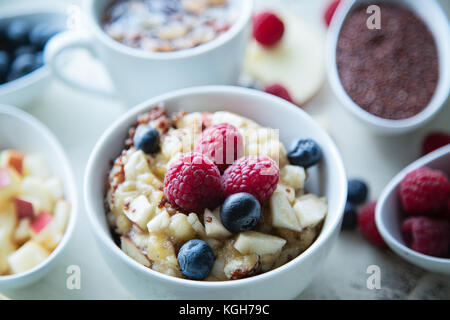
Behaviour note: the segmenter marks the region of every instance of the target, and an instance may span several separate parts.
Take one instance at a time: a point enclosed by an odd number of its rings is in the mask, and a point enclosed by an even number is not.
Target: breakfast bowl
[[[332,89],[344,108],[374,132],[384,135],[389,135],[406,133],[422,126],[434,117],[445,104],[450,91],[450,44],[448,40],[450,36],[450,30],[448,19],[437,1],[423,1],[405,0],[393,1],[385,0],[376,2],[370,1],[349,1],[341,1],[337,9],[330,26],[327,37],[327,73]],[[345,89],[339,73],[337,55],[338,43],[344,24],[352,12],[360,6],[367,5],[367,24],[375,11],[368,6],[376,4],[388,4],[390,3],[409,9],[420,19],[429,30],[436,46],[438,60],[437,75],[437,84],[426,107],[419,112],[404,118],[392,119],[379,116],[374,114],[359,106],[350,96]],[[381,32],[387,20],[383,20],[383,14],[387,14],[380,10]],[[371,99],[368,92],[376,85],[364,88],[367,99]],[[419,90],[424,90],[423,85]],[[403,82],[399,80],[397,84]]]
[[[304,111],[280,98],[258,91],[244,88],[223,86],[209,86],[185,89],[169,93],[149,100],[133,108],[114,123],[102,136],[92,152],[88,162],[84,183],[86,209],[100,249],[106,261],[119,280],[138,298],[175,299],[292,299],[308,286],[324,261],[338,235],[346,198],[346,178],[341,158],[335,145],[322,128],[315,123]],[[137,116],[151,109],[154,105],[162,105],[170,115],[183,110],[188,113],[198,111],[210,112],[225,111],[241,115],[265,126],[279,128],[279,136],[282,143],[287,143],[299,137],[311,137],[322,147],[323,155],[321,163],[308,171],[309,177],[306,187],[309,191],[325,196],[328,200],[328,212],[320,233],[311,246],[293,260],[273,270],[248,278],[229,281],[195,281],[166,275],[146,267],[127,256],[114,241],[107,219],[105,205],[106,182],[111,165],[111,161],[121,154],[129,127],[136,123]]]
[[[36,98],[40,94],[51,78],[51,72],[49,67],[44,64],[42,56],[38,59],[37,55],[42,53],[44,43],[39,43],[39,48],[32,44],[20,44],[19,50],[21,47],[27,56],[29,48],[33,48],[31,53],[35,55],[35,60],[39,60],[40,62],[35,61],[36,66],[30,66],[28,71],[24,74],[13,78],[13,80],[3,83],[4,78],[0,83],[0,103],[24,107]],[[0,17],[0,27],[1,25],[0,37],[1,41],[0,50],[6,49],[1,46],[6,44],[4,33],[8,24],[12,22],[18,22],[20,25],[23,21],[28,25],[24,28],[38,26],[39,24],[54,27],[57,31],[66,29],[66,25],[67,15],[64,9],[57,6],[52,8],[16,9],[2,10]],[[9,51],[9,64],[13,64],[13,56],[17,57],[16,53]],[[35,42],[41,42],[44,37],[34,36]],[[40,28],[42,33],[48,31],[44,28]],[[34,30],[34,35],[38,32]],[[26,43],[27,40],[20,41]],[[0,78],[4,77],[0,74]]]
[[[392,179],[390,183],[386,186],[381,195],[376,208],[376,224],[381,235],[391,249],[404,259],[420,267],[433,272],[446,274],[450,274],[450,259],[430,256],[415,251],[407,246],[402,236],[401,225],[402,220],[399,196],[399,186],[404,177],[410,172],[422,167],[426,167],[444,172],[450,176],[450,145],[439,149],[419,159],[408,166]]]
[[[16,150],[26,155],[25,156],[22,172],[26,171],[30,166],[25,164],[28,155],[38,156],[42,160],[33,170],[35,172],[45,168],[40,164],[45,163],[52,177],[57,177],[60,183],[57,191],[61,194],[61,200],[69,204],[64,210],[65,219],[64,220],[65,228],[54,243],[57,248],[47,249],[39,242],[45,238],[38,239],[38,233],[44,236],[43,230],[51,230],[43,228],[44,223],[39,230],[31,225],[30,230],[36,231],[36,238],[34,234],[32,241],[28,236],[27,242],[6,258],[14,272],[0,275],[0,289],[14,289],[26,286],[35,282],[47,274],[62,256],[72,236],[77,216],[77,207],[78,201],[75,181],[70,164],[59,142],[49,129],[36,119],[25,112],[13,107],[5,105],[0,105],[0,150]],[[17,230],[24,219],[16,204],[16,210],[13,214],[18,216],[15,221],[19,220]],[[37,215],[32,224],[41,216],[46,217],[50,216],[42,211]],[[47,187],[43,184],[34,189],[40,192]],[[14,261],[16,268],[12,267],[12,255],[15,255]],[[32,202],[32,208],[36,212],[35,202]],[[2,215],[7,212],[2,208]],[[27,178],[32,174],[26,173]],[[5,248],[1,242],[3,252]],[[20,197],[24,199],[22,192]],[[17,233],[13,233],[15,238]],[[26,251],[22,250],[26,246]],[[2,262],[4,257],[2,252]],[[4,189],[4,183],[1,188]],[[21,188],[25,186],[22,183]]]

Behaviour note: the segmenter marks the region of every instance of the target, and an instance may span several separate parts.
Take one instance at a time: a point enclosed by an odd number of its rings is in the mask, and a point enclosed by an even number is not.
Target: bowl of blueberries
[[[40,9],[21,11],[22,10],[2,11],[0,14],[0,103],[19,106],[23,106],[32,101],[47,83],[51,75],[51,71],[46,67],[43,57],[43,52],[48,41],[55,35],[66,28],[67,15],[63,9]]]

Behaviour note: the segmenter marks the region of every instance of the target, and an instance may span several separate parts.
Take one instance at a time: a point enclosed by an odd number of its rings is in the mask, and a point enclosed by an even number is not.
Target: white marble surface
[[[390,251],[378,249],[366,242],[358,232],[342,232],[334,248],[318,276],[299,298],[310,299],[450,299],[450,278],[428,273],[405,262]],[[413,133],[397,137],[382,137],[374,135],[344,111],[333,95],[326,82],[318,95],[304,107],[307,111],[329,123],[329,131],[341,151],[349,177],[362,177],[369,182],[371,190],[370,197],[375,200],[384,186],[398,171],[419,156],[420,143],[424,135],[432,129],[449,129],[450,117],[449,103],[435,120],[425,127]],[[59,137],[70,159],[76,175],[80,193],[86,161],[94,144],[108,125],[123,113],[127,108],[116,101],[100,99],[69,88],[55,80],[27,110],[42,121]],[[34,285],[20,290],[2,292],[13,299],[133,299],[133,295],[119,284],[99,254],[82,205],[74,236],[64,257],[51,274]],[[259,6],[285,5],[324,31],[321,14],[326,0],[283,0],[257,0]],[[98,65],[81,54],[68,67],[71,71],[87,81],[104,82],[104,74]],[[79,265],[82,273],[82,290],[66,290],[66,268],[70,265]],[[366,287],[368,265],[378,265],[381,270],[381,290],[371,290]],[[20,6],[47,3],[57,0],[42,1],[22,0],[10,1],[0,0],[0,10],[6,6]],[[450,13],[450,0],[441,0],[443,5]],[[95,75],[95,79],[86,75],[86,70]],[[66,3],[79,3],[73,0]]]

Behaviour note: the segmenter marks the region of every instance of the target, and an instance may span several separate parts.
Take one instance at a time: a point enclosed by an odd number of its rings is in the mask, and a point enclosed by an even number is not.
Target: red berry
[[[424,155],[429,153],[446,145],[450,144],[450,135],[446,133],[442,132],[433,132],[429,134],[425,137],[425,138],[422,145],[422,154]]]
[[[176,161],[172,164],[165,176],[164,183],[164,195],[171,204],[189,212],[203,213],[206,208],[213,209],[217,207],[221,202],[223,198],[221,188],[220,173],[218,169],[209,158],[199,153],[193,152],[184,154]]]
[[[256,40],[260,44],[265,47],[273,47],[280,41],[283,36],[285,28],[282,20],[278,16],[271,12],[267,11],[255,15],[253,18],[253,35]]]
[[[324,20],[327,26],[329,26],[333,17],[334,14],[340,2],[340,0],[334,0],[330,2],[326,8],[324,14]]]
[[[377,245],[384,247],[387,245],[381,236],[377,228],[375,221],[375,216],[376,202],[371,202],[366,205],[362,208],[358,214],[358,225],[363,235],[372,242]]]
[[[446,175],[443,172],[424,167],[413,171],[406,175],[400,184],[400,197],[403,208],[406,213],[417,215],[423,214],[427,215],[434,214],[441,214],[445,212],[447,207],[448,199],[450,196],[450,183]]]
[[[248,156],[240,159],[227,169],[222,177],[222,187],[226,197],[232,194],[244,192],[251,194],[259,200],[261,204],[270,198],[278,183],[279,179],[279,169],[274,160],[266,156]]]
[[[280,84],[274,84],[269,86],[268,86],[263,90],[267,93],[272,94],[279,97],[284,99],[292,103],[293,103],[293,100],[289,92],[285,87]]]
[[[428,255],[442,257],[448,255],[450,242],[450,225],[448,221],[431,219],[427,217],[411,217],[404,221],[402,227],[402,232],[405,243],[413,250]]]
[[[244,152],[243,139],[237,128],[229,124],[223,123],[221,124],[215,125],[204,130],[195,147],[195,151],[203,154],[210,158],[218,168],[222,174],[228,166],[229,167],[236,160],[243,156]]]

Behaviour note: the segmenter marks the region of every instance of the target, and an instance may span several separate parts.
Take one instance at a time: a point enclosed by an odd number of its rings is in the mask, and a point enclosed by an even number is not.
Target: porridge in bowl
[[[168,52],[192,48],[211,41],[227,31],[236,19],[236,11],[232,4],[233,0],[115,0],[107,7],[103,19],[103,27],[106,33],[115,40],[131,47],[154,52]]]
[[[319,162],[322,154],[319,146],[312,139],[300,139],[294,142],[288,152],[280,141],[277,130],[263,127],[251,120],[235,114],[223,111],[212,113],[190,113],[180,112],[169,116],[163,107],[155,106],[150,111],[139,116],[135,125],[130,128],[123,151],[115,160],[109,173],[105,200],[108,220],[122,250],[129,256],[146,267],[168,275],[195,280],[219,281],[241,279],[272,270],[292,260],[308,248],[317,238],[328,210],[326,199],[305,190],[305,181],[308,177],[307,169]]]

